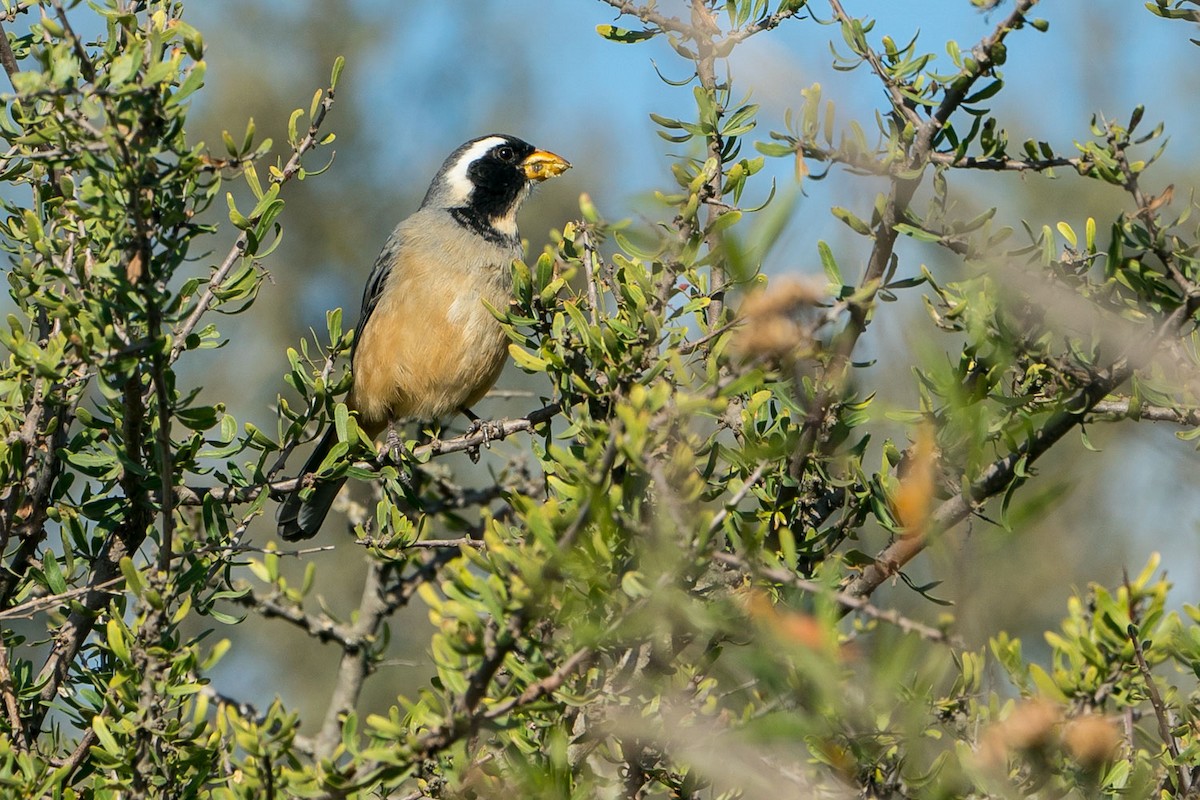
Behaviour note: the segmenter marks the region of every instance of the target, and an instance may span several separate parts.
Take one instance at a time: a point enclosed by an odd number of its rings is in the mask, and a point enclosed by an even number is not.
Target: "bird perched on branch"
[[[494,134],[469,141],[451,153],[436,174],[419,209],[395,228],[368,277],[351,357],[352,386],[346,403],[363,431],[373,440],[391,422],[406,419],[435,420],[470,408],[492,387],[504,365],[507,348],[503,330],[484,304],[505,308],[511,295],[511,264],[522,255],[515,215],[535,183],[559,175],[571,166],[565,159],[511,136]],[[346,477],[316,482],[308,499],[302,499],[298,487],[279,506],[276,517],[280,536],[288,541],[310,538],[318,531]],[[300,488],[319,467],[339,437],[331,425],[303,467]]]

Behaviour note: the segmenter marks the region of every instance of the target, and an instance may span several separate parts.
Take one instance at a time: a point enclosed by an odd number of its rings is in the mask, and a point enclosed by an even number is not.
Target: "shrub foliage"
[[[514,302],[493,311],[510,335],[512,357],[542,396],[523,418],[486,421],[461,436],[433,439],[415,430],[400,452],[379,455],[365,446],[343,404],[350,329],[333,310],[325,336],[281,355],[277,429],[237,423],[222,403],[203,402],[179,369],[199,351],[224,345],[220,314],[263,315],[264,261],[281,240],[286,192],[325,169],[341,60],[277,147],[240,122],[215,148],[188,138],[189,105],[205,83],[204,43],[177,0],[2,0],[0,56],[11,86],[0,98],[0,174],[10,302],[0,368],[0,785],[9,797],[776,797],[1186,797],[1200,780],[1200,608],[1172,609],[1158,562],[1073,598],[1039,660],[999,629],[982,649],[964,645],[932,582],[920,586],[905,567],[975,518],[977,536],[1003,536],[1044,505],[1038,459],[1103,423],[1170,422],[1185,440],[1200,434],[1195,385],[1200,274],[1191,210],[1153,172],[1164,134],[1137,109],[1086,124],[1070,154],[1039,141],[1011,142],[987,103],[1002,91],[1008,42],[1050,36],[1032,0],[990,3],[994,31],[935,63],[922,38],[900,44],[835,0],[694,0],[676,17],[651,2],[601,1],[618,22],[597,27],[620,58],[623,46],[664,38],[692,78],[674,88],[695,99],[689,117],[651,116],[676,153],[654,217],[619,222],[584,196],[546,249],[513,266]],[[329,424],[344,440],[321,468],[370,481],[373,503],[350,514],[356,538],[325,532],[338,548],[359,548],[366,565],[361,606],[343,619],[316,600],[314,562],[247,531],[295,481],[292,452]],[[813,84],[779,130],[764,134],[726,59],[748,39],[778,35],[831,43],[835,67],[872,73],[882,102],[871,122],[855,120]],[[211,670],[232,645],[228,632],[253,613],[299,629],[341,654],[325,718],[307,721],[277,699],[241,697],[214,687]],[[859,249],[807,242],[816,275],[765,277],[761,267],[791,216],[763,172],[772,158],[794,162],[797,179],[860,184],[862,204],[830,209],[862,242]],[[1125,196],[1125,210],[1109,218],[1031,220],[1015,231],[969,198],[1009,172],[1112,185]],[[426,605],[433,627],[422,655],[437,671],[427,690],[375,709],[359,702],[366,681],[386,681],[390,619],[412,602]],[[883,314],[908,315],[936,354],[910,364],[912,408],[881,410],[876,389],[886,373],[863,354],[873,323]],[[502,439],[488,484],[465,489],[452,477],[462,455]],[[887,582],[924,596],[907,616],[871,598]],[[1194,23],[1188,1],[1157,0],[1150,12]],[[303,581],[287,579],[284,560],[307,561]]]

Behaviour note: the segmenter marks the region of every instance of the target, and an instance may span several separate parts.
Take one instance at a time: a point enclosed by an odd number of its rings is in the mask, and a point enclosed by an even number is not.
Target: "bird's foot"
[[[467,448],[466,452],[473,463],[478,463],[480,456],[480,446],[486,446],[490,441],[490,437],[487,428],[487,423],[469,409],[463,408],[462,413],[468,418],[470,422],[464,433],[465,437],[470,438],[482,433],[483,439],[481,444],[474,444]]]
[[[386,430],[386,434],[384,442],[384,455],[397,465],[401,464],[404,453],[404,444],[402,439],[394,424],[389,422]]]

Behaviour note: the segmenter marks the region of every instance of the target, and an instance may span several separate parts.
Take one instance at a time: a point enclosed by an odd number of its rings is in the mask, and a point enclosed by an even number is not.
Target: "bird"
[[[466,413],[494,385],[506,361],[507,335],[485,304],[505,309],[512,294],[512,263],[523,255],[515,216],[535,184],[560,175],[572,166],[562,157],[508,134],[490,134],[467,141],[452,152],[437,171],[418,210],[398,224],[385,243],[366,282],[350,360],[351,387],[345,404],[372,441],[392,423],[407,420],[435,421],[459,411]],[[311,538],[317,533],[346,479],[316,480],[311,478],[339,439],[331,425],[304,465],[296,489],[285,496],[275,513],[279,536],[287,542]],[[302,500],[299,489],[312,484],[311,496]]]

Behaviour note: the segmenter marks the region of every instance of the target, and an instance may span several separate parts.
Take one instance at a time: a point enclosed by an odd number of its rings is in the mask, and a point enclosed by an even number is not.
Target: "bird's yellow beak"
[[[521,163],[525,175],[528,180],[538,182],[560,175],[571,167],[570,163],[561,157],[551,152],[542,150],[536,150]]]

